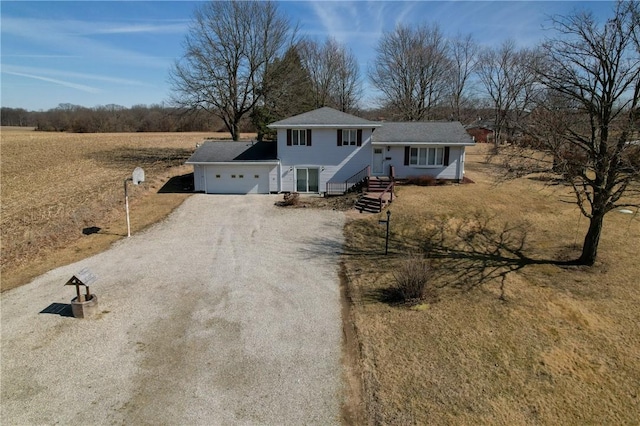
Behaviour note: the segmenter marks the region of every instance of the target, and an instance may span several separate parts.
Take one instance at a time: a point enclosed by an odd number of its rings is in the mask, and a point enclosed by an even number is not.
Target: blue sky
[[[182,43],[195,9],[203,3],[190,1],[3,1],[1,5],[1,106],[42,111],[66,103],[93,107],[99,105],[116,104],[128,107],[137,104],[159,104],[169,99],[168,71],[174,61],[183,54]],[[548,15],[567,14],[576,9],[588,9],[603,20],[611,14],[613,3],[590,1],[417,1],[413,2],[353,1],[340,2],[318,1],[287,1],[279,3],[280,9],[299,25],[300,34],[322,41],[329,35],[351,48],[358,58],[365,83],[367,68],[375,56],[375,48],[380,36],[397,24],[438,23],[447,36],[471,33],[480,44],[494,47],[510,37],[520,46],[533,46],[550,34],[542,28],[548,25]],[[365,86],[365,98],[372,98],[370,89]]]

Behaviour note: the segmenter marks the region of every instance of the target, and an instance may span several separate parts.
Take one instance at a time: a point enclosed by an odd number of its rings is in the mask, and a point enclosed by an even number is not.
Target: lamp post
[[[390,219],[391,213],[388,209],[386,213],[387,217],[387,220],[379,220],[378,223],[381,224],[385,224],[386,226],[385,248],[385,255],[388,255],[389,232]]]

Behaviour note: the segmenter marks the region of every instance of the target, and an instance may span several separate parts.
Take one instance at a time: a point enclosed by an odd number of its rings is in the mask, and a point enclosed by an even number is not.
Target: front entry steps
[[[369,177],[367,180],[367,189],[356,203],[355,208],[361,213],[365,212],[374,213],[379,213],[389,204],[393,201],[394,196],[394,184],[393,180],[387,177]]]

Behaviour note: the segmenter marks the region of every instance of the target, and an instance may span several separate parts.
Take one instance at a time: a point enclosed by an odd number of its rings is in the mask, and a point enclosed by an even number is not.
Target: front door
[[[375,175],[379,175],[383,174],[383,163],[384,159],[383,155],[383,148],[374,148],[373,161],[373,168],[372,173]]]
[[[296,192],[310,192],[315,193],[319,192],[319,169],[315,168],[296,168]]]

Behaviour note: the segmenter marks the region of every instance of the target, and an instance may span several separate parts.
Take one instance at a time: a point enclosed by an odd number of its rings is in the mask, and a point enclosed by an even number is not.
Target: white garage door
[[[231,194],[264,193],[269,193],[269,172],[273,169],[273,165],[222,165],[218,166],[205,166],[205,191],[208,193]]]

